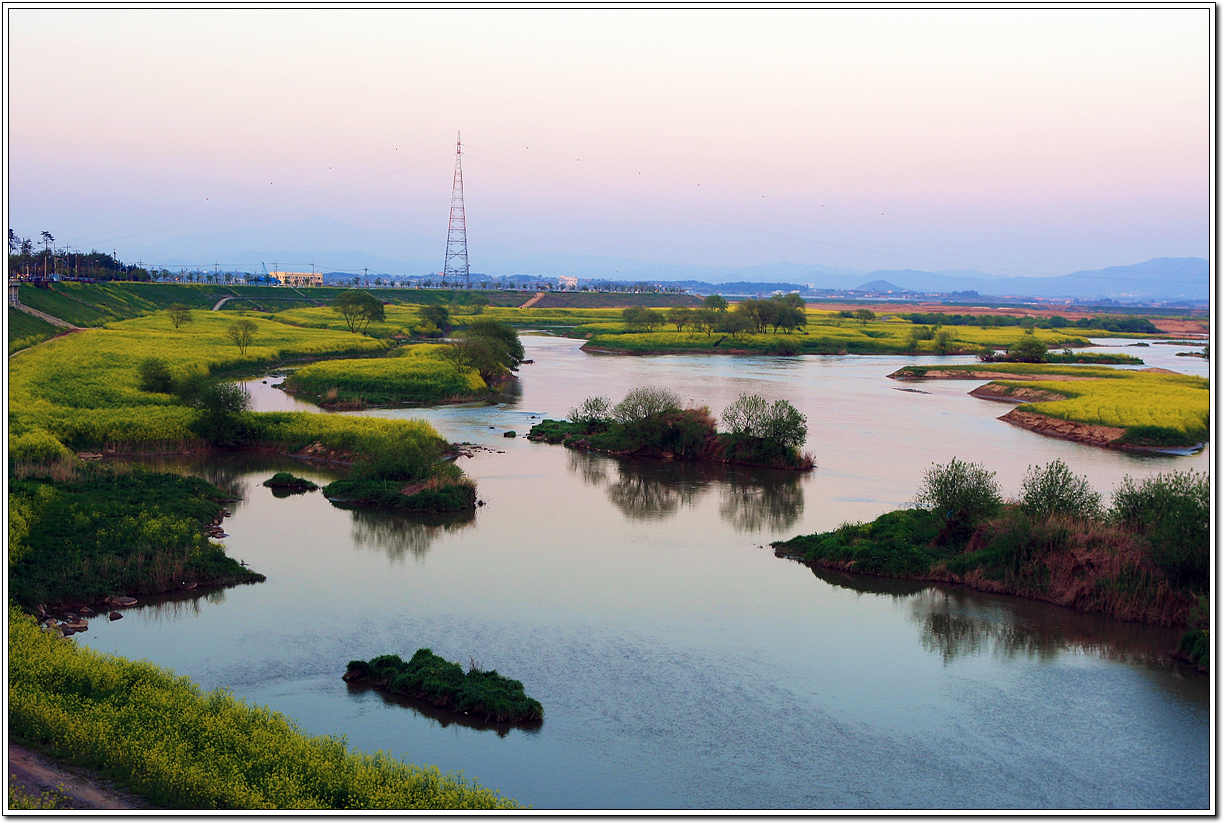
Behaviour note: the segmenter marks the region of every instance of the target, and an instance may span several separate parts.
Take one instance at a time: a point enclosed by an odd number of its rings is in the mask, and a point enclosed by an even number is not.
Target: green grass
[[[364,754],[350,751],[343,738],[310,736],[286,716],[238,700],[225,690],[205,692],[188,679],[151,664],[98,653],[40,631],[31,619],[10,608],[8,627],[8,732],[15,740],[31,743],[72,764],[95,769],[121,781],[164,809],[516,809],[516,803],[461,776],[404,763],[385,753]]]
[[[203,535],[203,527],[219,514],[224,493],[202,479],[134,470],[122,472],[87,464],[75,471],[70,479],[56,481],[38,476],[10,480],[9,596],[24,607],[42,603],[95,603],[107,596],[151,594],[180,590],[184,583],[226,585],[263,580],[264,576],[243,568]]]
[[[441,475],[422,483],[373,477],[356,477],[337,480],[324,487],[323,494],[335,504],[346,508],[353,507],[394,510],[402,512],[460,512],[476,509],[476,488],[472,482],[464,478]]]
[[[288,472],[277,472],[262,485],[276,490],[307,491],[318,489],[318,485],[309,480],[295,476]]]
[[[465,673],[461,665],[447,661],[426,648],[421,648],[406,662],[396,655],[382,655],[368,661],[349,661],[346,680],[375,684],[391,692],[429,701],[433,705],[472,715],[485,715],[486,719],[502,723],[541,722],[544,714],[542,704],[526,695],[521,682],[500,675],[494,670],[481,670],[475,664]]]
[[[335,389],[335,400],[345,401],[358,398],[367,403],[384,404],[432,403],[454,400],[467,400],[487,394],[488,387],[477,372],[468,368],[461,373],[442,357],[444,347],[431,344],[420,344],[394,350],[394,357],[356,360],[348,359],[323,361],[303,367],[286,378],[286,388],[296,392],[308,393],[322,398]]]
[[[27,348],[50,338],[60,332],[59,328],[41,319],[22,311],[10,307],[8,309],[8,345],[10,354],[21,349]]]

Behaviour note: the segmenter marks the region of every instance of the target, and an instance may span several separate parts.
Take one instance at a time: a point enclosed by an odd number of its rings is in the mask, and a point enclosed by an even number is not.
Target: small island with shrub
[[[722,420],[728,431],[717,432],[716,421],[707,407],[683,409],[678,395],[669,389],[647,386],[632,390],[615,406],[608,397],[589,397],[563,421],[545,420],[531,428],[528,439],[623,456],[642,457],[748,465],[806,471],[816,466],[811,455],[799,452],[807,437],[807,418],[785,399],[770,403],[758,395],[743,394],[723,411]]]
[[[982,466],[953,459],[947,465],[934,465],[925,475],[912,508],[885,513],[871,523],[847,523],[832,531],[773,543],[777,555],[817,566],[864,574],[962,584],[983,591],[1016,595],[1120,619],[1180,628],[1185,632],[1179,654],[1201,669],[1209,665],[1208,624],[1210,589],[1210,487],[1207,475],[1196,472],[1165,472],[1140,481],[1125,476],[1108,507],[1082,476],[1075,476],[1062,460],[1027,470],[1017,500],[1005,501],[993,474]]]
[[[420,648],[407,663],[397,655],[382,655],[367,661],[351,660],[343,677],[346,682],[371,685],[389,692],[427,701],[434,706],[474,716],[485,715],[485,720],[499,723],[530,724],[542,722],[544,715],[542,704],[526,695],[522,682],[499,675],[495,670],[483,670],[473,661],[466,673],[460,664],[448,661],[426,648]]]
[[[319,489],[318,485],[309,480],[295,476],[287,472],[278,472],[262,484],[264,486],[270,488],[275,492],[290,493],[306,492]]]

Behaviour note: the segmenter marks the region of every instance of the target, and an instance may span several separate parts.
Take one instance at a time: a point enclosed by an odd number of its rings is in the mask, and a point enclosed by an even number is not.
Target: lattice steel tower
[[[470,275],[467,250],[465,213],[464,208],[461,157],[461,140],[457,131],[456,158],[445,261],[444,265],[443,278],[450,276],[463,278],[466,286],[470,288]]]

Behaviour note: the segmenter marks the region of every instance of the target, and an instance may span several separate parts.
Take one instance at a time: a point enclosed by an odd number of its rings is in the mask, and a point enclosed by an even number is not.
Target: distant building
[[[282,284],[296,287],[309,286],[317,286],[321,287],[323,284],[323,277],[321,273],[272,271],[268,274]]]
[[[570,290],[576,290],[578,286],[578,281],[577,277],[561,276],[558,279],[560,285],[563,289]]]

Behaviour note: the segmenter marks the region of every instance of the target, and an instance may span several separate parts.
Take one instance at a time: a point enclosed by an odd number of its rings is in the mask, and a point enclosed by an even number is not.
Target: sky
[[[7,12],[7,216],[17,235],[36,238],[44,230],[77,249],[129,250],[174,237],[326,217],[367,230],[416,233],[445,240],[457,134],[461,130],[469,251],[475,259],[483,243],[540,254],[605,255],[660,263],[741,266],[787,261],[859,269],[979,270],[996,274],[1059,274],[1162,257],[1209,256],[1211,21],[1207,7],[1142,9],[425,10],[8,8]]]

